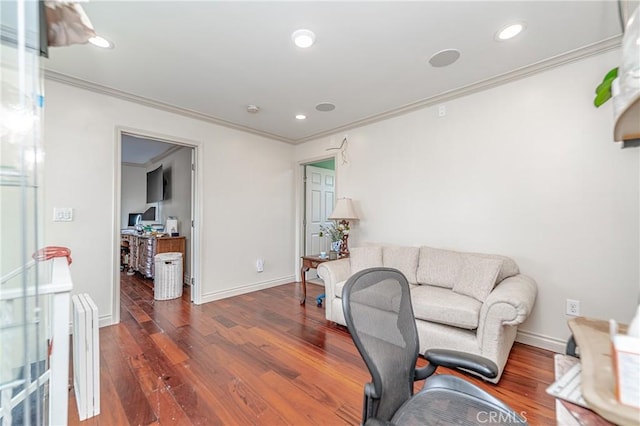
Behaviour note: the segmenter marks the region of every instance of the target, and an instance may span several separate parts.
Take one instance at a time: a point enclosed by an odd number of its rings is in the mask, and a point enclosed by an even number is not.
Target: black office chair
[[[468,370],[490,378],[496,377],[498,369],[492,361],[476,355],[441,349],[433,349],[426,352],[425,357],[430,363],[426,366],[416,370],[419,345],[416,325],[411,302],[408,281],[400,271],[390,268],[370,268],[354,274],[345,284],[342,295],[342,303],[348,329],[372,377],[372,382],[364,385],[363,425],[476,425],[481,424],[526,425],[526,421],[502,402],[476,386],[456,376],[448,375],[432,375],[438,366]],[[413,395],[414,380],[426,380],[421,391]]]

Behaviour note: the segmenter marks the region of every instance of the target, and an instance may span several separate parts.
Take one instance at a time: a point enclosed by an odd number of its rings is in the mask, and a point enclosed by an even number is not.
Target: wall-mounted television
[[[163,168],[161,164],[159,167],[154,170],[147,172],[147,190],[146,203],[152,203],[162,201],[164,200],[164,187]]]

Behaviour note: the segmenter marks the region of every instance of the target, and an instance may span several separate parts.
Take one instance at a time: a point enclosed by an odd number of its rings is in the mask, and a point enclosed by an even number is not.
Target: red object
[[[36,252],[32,256],[34,260],[39,261],[49,260],[56,257],[66,257],[69,265],[72,263],[71,253],[70,249],[66,247],[56,246],[47,246],[47,247],[40,249]]]

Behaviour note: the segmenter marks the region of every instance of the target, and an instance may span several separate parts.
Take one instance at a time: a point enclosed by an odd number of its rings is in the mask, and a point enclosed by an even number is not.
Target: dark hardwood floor
[[[207,425],[332,425],[360,424],[363,385],[370,377],[345,328],[325,321],[323,308],[317,308],[313,300],[324,288],[314,285],[308,285],[308,305],[298,304],[298,285],[294,283],[201,305],[192,305],[186,292],[181,299],[158,301],[153,300],[152,281],[121,274],[121,324],[100,329],[101,415],[79,422],[73,389],[69,395],[69,424],[96,425],[200,424]],[[553,353],[522,344],[516,344],[499,385],[488,384],[469,376],[464,376],[504,401],[526,417],[531,425],[555,425],[554,401],[544,390],[553,380]]]

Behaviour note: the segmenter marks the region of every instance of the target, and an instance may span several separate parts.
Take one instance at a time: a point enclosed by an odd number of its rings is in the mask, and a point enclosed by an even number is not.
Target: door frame
[[[203,175],[203,157],[202,152],[203,146],[201,142],[145,130],[121,126],[115,126],[114,187],[113,238],[112,245],[113,261],[112,324],[120,323],[120,292],[121,288],[120,277],[121,206],[122,188],[122,135],[127,134],[177,145],[185,146],[193,149],[193,163],[196,172],[192,174],[191,191],[192,197],[191,222],[192,220],[191,240],[187,246],[190,250],[190,271],[191,299],[194,304],[202,304],[201,279],[202,275],[200,258],[201,238],[200,218],[202,217]]]
[[[297,282],[301,281],[301,257],[304,256],[305,236],[305,223],[304,225],[306,204],[305,196],[304,171],[306,165],[332,159],[334,160],[335,185],[336,199],[337,201],[339,169],[337,154],[331,155],[323,155],[298,161],[295,170],[295,252],[296,256],[294,264],[295,270],[295,279]]]

